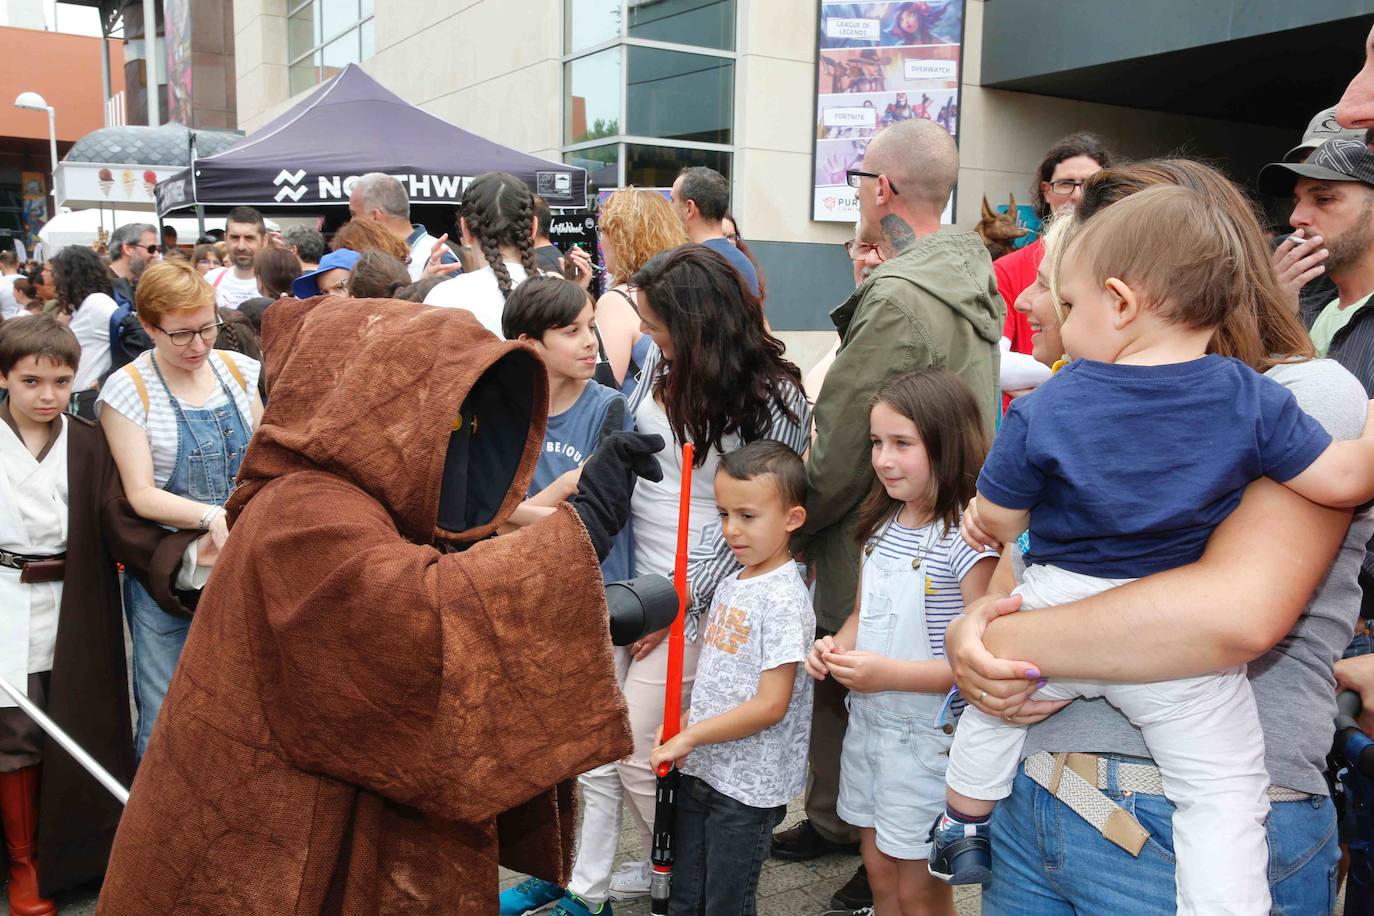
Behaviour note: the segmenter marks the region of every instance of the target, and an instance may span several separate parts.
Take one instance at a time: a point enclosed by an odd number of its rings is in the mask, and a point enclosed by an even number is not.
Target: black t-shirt
[[[532,253],[537,267],[542,270],[555,272],[561,274],[562,270],[561,264],[562,252],[555,245],[551,244],[534,248]]]

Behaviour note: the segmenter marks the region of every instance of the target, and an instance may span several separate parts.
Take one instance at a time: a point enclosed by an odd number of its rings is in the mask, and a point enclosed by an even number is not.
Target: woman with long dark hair
[[[459,212],[462,243],[481,255],[487,265],[470,273],[464,273],[435,287],[425,299],[425,304],[468,309],[486,327],[499,337],[503,334],[501,320],[505,302],[514,286],[538,272],[533,255],[534,210],[532,193],[522,180],[506,172],[488,172],[475,178],[465,190]]]
[[[57,293],[58,309],[71,309],[72,317],[70,326],[81,346],[81,356],[74,380],[72,398],[78,414],[88,419],[95,420],[94,407],[96,392],[102,379],[111,369],[109,322],[119,306],[113,298],[111,275],[99,255],[85,246],[68,246],[57,253],[50,261]]]
[[[810,439],[810,418],[798,368],[784,357],[784,345],[767,330],[761,305],[729,261],[703,245],[688,244],[651,258],[631,279],[643,330],[653,341],[628,407],[640,432],[660,433],[669,445],[658,455],[665,477],[660,483],[637,487],[632,500],[632,517],[636,532],[635,574],[669,574],[673,568],[684,442],[694,443],[688,563],[689,601],[684,662],[683,709],[688,707],[700,648],[699,635],[716,585],[739,567],[718,523],[714,479],[722,454],[759,439],[775,439],[802,455]],[[655,783],[648,759],[661,718],[668,649],[661,631],[628,648],[624,689],[636,746],[632,757],[615,765],[647,842],[647,825],[652,823]],[[597,843],[584,827],[582,843]]]

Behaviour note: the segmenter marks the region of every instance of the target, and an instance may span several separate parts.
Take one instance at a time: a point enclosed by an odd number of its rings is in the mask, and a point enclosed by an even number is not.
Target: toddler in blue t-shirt
[[[966,517],[965,536],[973,543],[1010,542],[1029,526],[1032,541],[1020,594],[1027,609],[1069,603],[1142,576],[1196,561],[1214,529],[1236,506],[1246,485],[1267,475],[1315,502],[1350,507],[1374,497],[1374,439],[1337,443],[1300,408],[1286,389],[1235,360],[1206,353],[1235,300],[1243,228],[1223,209],[1189,188],[1159,187],[1137,193],[1088,219],[1064,245],[1056,287],[1065,315],[1061,336],[1072,362],[1034,393],[1013,402],[978,480],[978,497]],[[1148,684],[1053,680],[1035,695],[1038,699],[1106,698],[1138,726],[1162,775],[1164,793],[1173,804],[1179,913],[1268,913],[1270,905],[1264,820],[1269,806],[1261,732],[1244,665],[1225,672]],[[931,872],[955,883],[978,883],[988,878],[987,819],[996,800],[1009,795],[1026,729],[969,708],[958,727],[947,773],[948,810],[935,824]]]

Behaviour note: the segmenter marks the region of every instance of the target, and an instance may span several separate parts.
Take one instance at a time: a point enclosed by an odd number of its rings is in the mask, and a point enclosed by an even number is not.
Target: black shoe
[[[836,892],[830,903],[831,907],[838,910],[857,910],[872,906],[873,898],[865,867],[861,865],[847,883]]]
[[[798,862],[813,859],[823,855],[835,853],[858,854],[858,843],[834,843],[821,836],[810,823],[809,818],[788,829],[774,834],[772,840],[772,857],[782,860]]]

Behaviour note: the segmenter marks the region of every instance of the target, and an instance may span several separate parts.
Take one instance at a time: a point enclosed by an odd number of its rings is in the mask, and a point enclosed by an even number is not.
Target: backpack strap
[[[215,350],[214,353],[219,356],[221,361],[244,393],[249,394],[249,388],[241,369],[230,355],[231,351],[219,350]]]
[[[150,409],[150,401],[148,391],[143,378],[135,362],[129,362],[120,370],[129,376],[141,401],[146,417]]]

